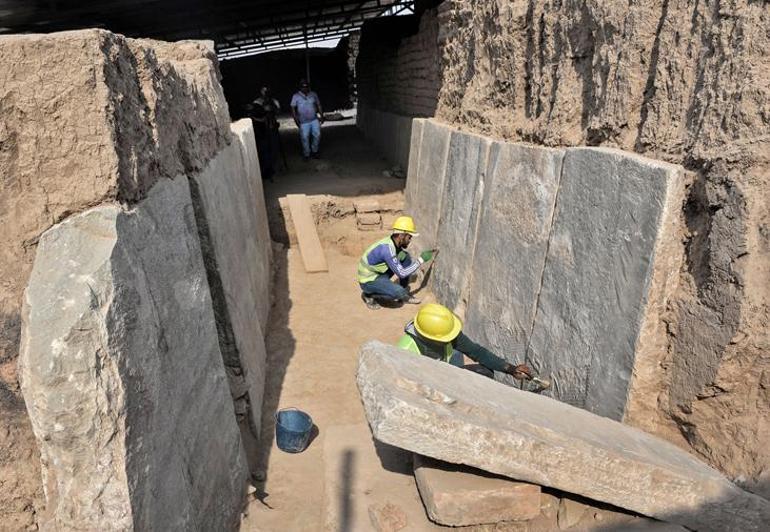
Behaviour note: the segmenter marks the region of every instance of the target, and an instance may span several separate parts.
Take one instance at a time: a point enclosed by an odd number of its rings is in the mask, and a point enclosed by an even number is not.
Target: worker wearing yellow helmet
[[[435,249],[423,251],[416,261],[412,259],[406,250],[413,236],[417,235],[413,219],[408,216],[402,216],[397,218],[393,224],[391,235],[375,242],[366,249],[359,261],[357,272],[357,278],[362,291],[362,298],[369,308],[374,309],[381,308],[377,300],[382,300],[415,304],[419,304],[420,300],[414,297],[408,290],[409,278],[425,263],[433,259],[436,253]],[[398,278],[398,283],[390,281],[394,277]]]
[[[483,367],[474,370],[490,377],[496,371],[508,374],[519,380],[533,379],[531,369],[525,364],[513,365],[470,339],[462,331],[462,320],[443,305],[432,303],[421,306],[414,320],[408,323],[405,328],[405,333],[396,345],[410,352],[446,362],[459,367],[463,367],[463,353]],[[547,383],[538,379],[538,383]]]

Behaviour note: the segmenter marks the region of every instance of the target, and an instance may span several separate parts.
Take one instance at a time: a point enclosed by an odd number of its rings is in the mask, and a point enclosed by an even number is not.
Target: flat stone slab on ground
[[[429,517],[435,522],[449,526],[461,526],[533,519],[540,514],[541,491],[539,486],[516,481],[464,466],[457,465],[414,454],[414,474],[419,491]]]
[[[378,441],[452,463],[465,464],[498,474],[576,494],[698,530],[765,530],[770,518],[770,502],[740,489],[718,472],[676,446],[639,430],[543,396],[521,391],[481,376],[426,357],[407,356],[402,349],[373,341],[364,344],[360,352],[357,382],[372,433]]]

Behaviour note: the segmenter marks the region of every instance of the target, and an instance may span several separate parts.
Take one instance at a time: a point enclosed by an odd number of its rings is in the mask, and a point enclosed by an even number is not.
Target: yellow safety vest
[[[409,333],[405,333],[399,340],[396,345],[398,347],[419,355],[423,354],[420,350],[420,346]],[[443,361],[449,363],[454,352],[454,349],[451,342],[444,345],[444,354]]]
[[[357,270],[357,281],[362,284],[373,281],[380,275],[388,272],[388,265],[384,262],[373,265],[369,264],[367,258],[370,252],[376,247],[383,244],[387,244],[392,253],[396,255],[396,248],[390,236],[389,236],[375,242],[369,246],[360,258]],[[398,260],[403,261],[406,257],[406,252],[402,250],[397,254]]]

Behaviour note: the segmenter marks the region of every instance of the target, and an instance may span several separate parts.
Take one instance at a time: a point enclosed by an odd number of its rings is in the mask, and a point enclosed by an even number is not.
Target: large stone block
[[[252,163],[256,152],[250,120],[243,120],[232,126],[238,140],[222,150],[203,171],[194,175],[190,182],[203,255],[217,323],[220,348],[228,375],[232,397],[237,405],[242,400],[253,434],[259,437],[265,376],[266,353],[261,323],[267,319],[269,296],[270,264],[269,238],[265,239],[266,217],[264,210],[264,200],[258,201],[253,176],[248,173],[246,162]]]
[[[41,237],[25,299],[21,362],[22,387],[42,457],[44,485],[53,529],[228,530],[238,524],[247,475],[247,468],[223,366],[187,179],[160,180],[144,199],[128,211],[116,205],[101,206],[73,216],[50,229]]]
[[[420,235],[415,241],[414,247],[420,249],[436,247],[439,216],[444,187],[447,157],[452,129],[448,126],[432,120],[426,120],[423,125],[422,140],[419,155],[419,166],[416,186],[407,198],[406,213],[413,217],[417,225],[417,229]]]
[[[503,521],[517,521],[533,519],[540,514],[541,491],[539,486],[515,481],[490,474],[479,470],[440,461],[414,454],[414,475],[422,499],[430,519],[438,523],[449,526],[464,526],[495,523]]]
[[[33,519],[36,513],[33,501],[42,494],[38,456],[18,386],[16,364],[20,338],[22,295],[32,269],[36,244],[44,231],[67,217],[101,203],[122,202],[131,204],[143,199],[156,180],[203,169],[210,158],[229,142],[229,115],[219,82],[214,46],[199,42],[171,43],[129,39],[100,29],[50,34],[0,36],[0,228],[0,391],[0,435],[0,473],[0,520]]]
[[[423,131],[426,120],[421,118],[413,118],[410,137],[410,143],[405,190],[405,204],[407,209],[416,201],[419,182],[419,168],[421,148]]]
[[[481,376],[426,357],[408,356],[400,349],[377,342],[369,342],[363,346],[360,354],[357,381],[368,421],[374,437],[379,441],[448,462],[469,465],[494,473],[576,494],[699,530],[727,530],[764,531],[770,519],[770,502],[740,489],[715,470],[673,445],[639,430],[543,396],[521,391]]]
[[[254,133],[252,124],[250,120],[241,120],[230,125],[235,138],[240,144],[241,151],[244,161],[244,170],[250,184],[252,203],[256,224],[256,233],[251,237],[258,249],[256,255],[254,278],[260,298],[258,302],[258,307],[261,328],[265,331],[271,306],[272,260],[272,243],[270,233],[262,179],[259,165]]]
[[[521,362],[532,329],[559,182],[561,178],[563,151],[504,143],[494,143],[490,149],[489,176],[485,182],[482,207],[473,257],[470,299],[466,330],[472,336],[511,360]]]
[[[655,251],[658,240],[675,237],[664,232],[665,208],[681,209],[681,205],[671,205],[667,198],[683,187],[680,167],[646,159],[618,150],[587,148],[568,149],[563,162],[562,175],[528,357],[529,361],[539,372],[552,375],[552,396],[571,404],[614,419],[623,419],[629,384],[635,365],[635,355],[648,297],[648,288],[656,259]]]
[[[458,131],[453,131],[450,138],[442,200],[440,204],[439,224],[437,231],[437,244],[442,253],[437,257],[431,280],[433,292],[442,304],[454,309],[460,304],[471,275],[469,268],[473,259],[478,217],[487,168],[487,158],[491,141],[487,138]]]

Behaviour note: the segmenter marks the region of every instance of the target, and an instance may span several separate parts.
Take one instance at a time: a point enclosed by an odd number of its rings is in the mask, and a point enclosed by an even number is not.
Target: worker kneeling
[[[492,378],[494,371],[506,373],[519,380],[532,379],[532,372],[526,364],[513,365],[473,341],[462,333],[462,321],[444,305],[430,303],[421,307],[414,320],[406,325],[404,334],[396,345],[400,348],[438,360],[442,360],[458,367],[464,367],[463,353],[480,364],[482,368],[472,367],[467,368]]]
[[[392,227],[392,234],[374,243],[365,250],[358,264],[357,278],[362,290],[362,298],[369,308],[374,309],[379,308],[378,300],[419,304],[420,300],[412,296],[408,289],[410,276],[416,272],[423,264],[433,259],[435,251],[423,251],[416,261],[412,259],[406,250],[413,236],[417,236],[413,219],[408,216],[402,216],[396,219]],[[398,279],[397,283],[390,280],[394,275]]]

